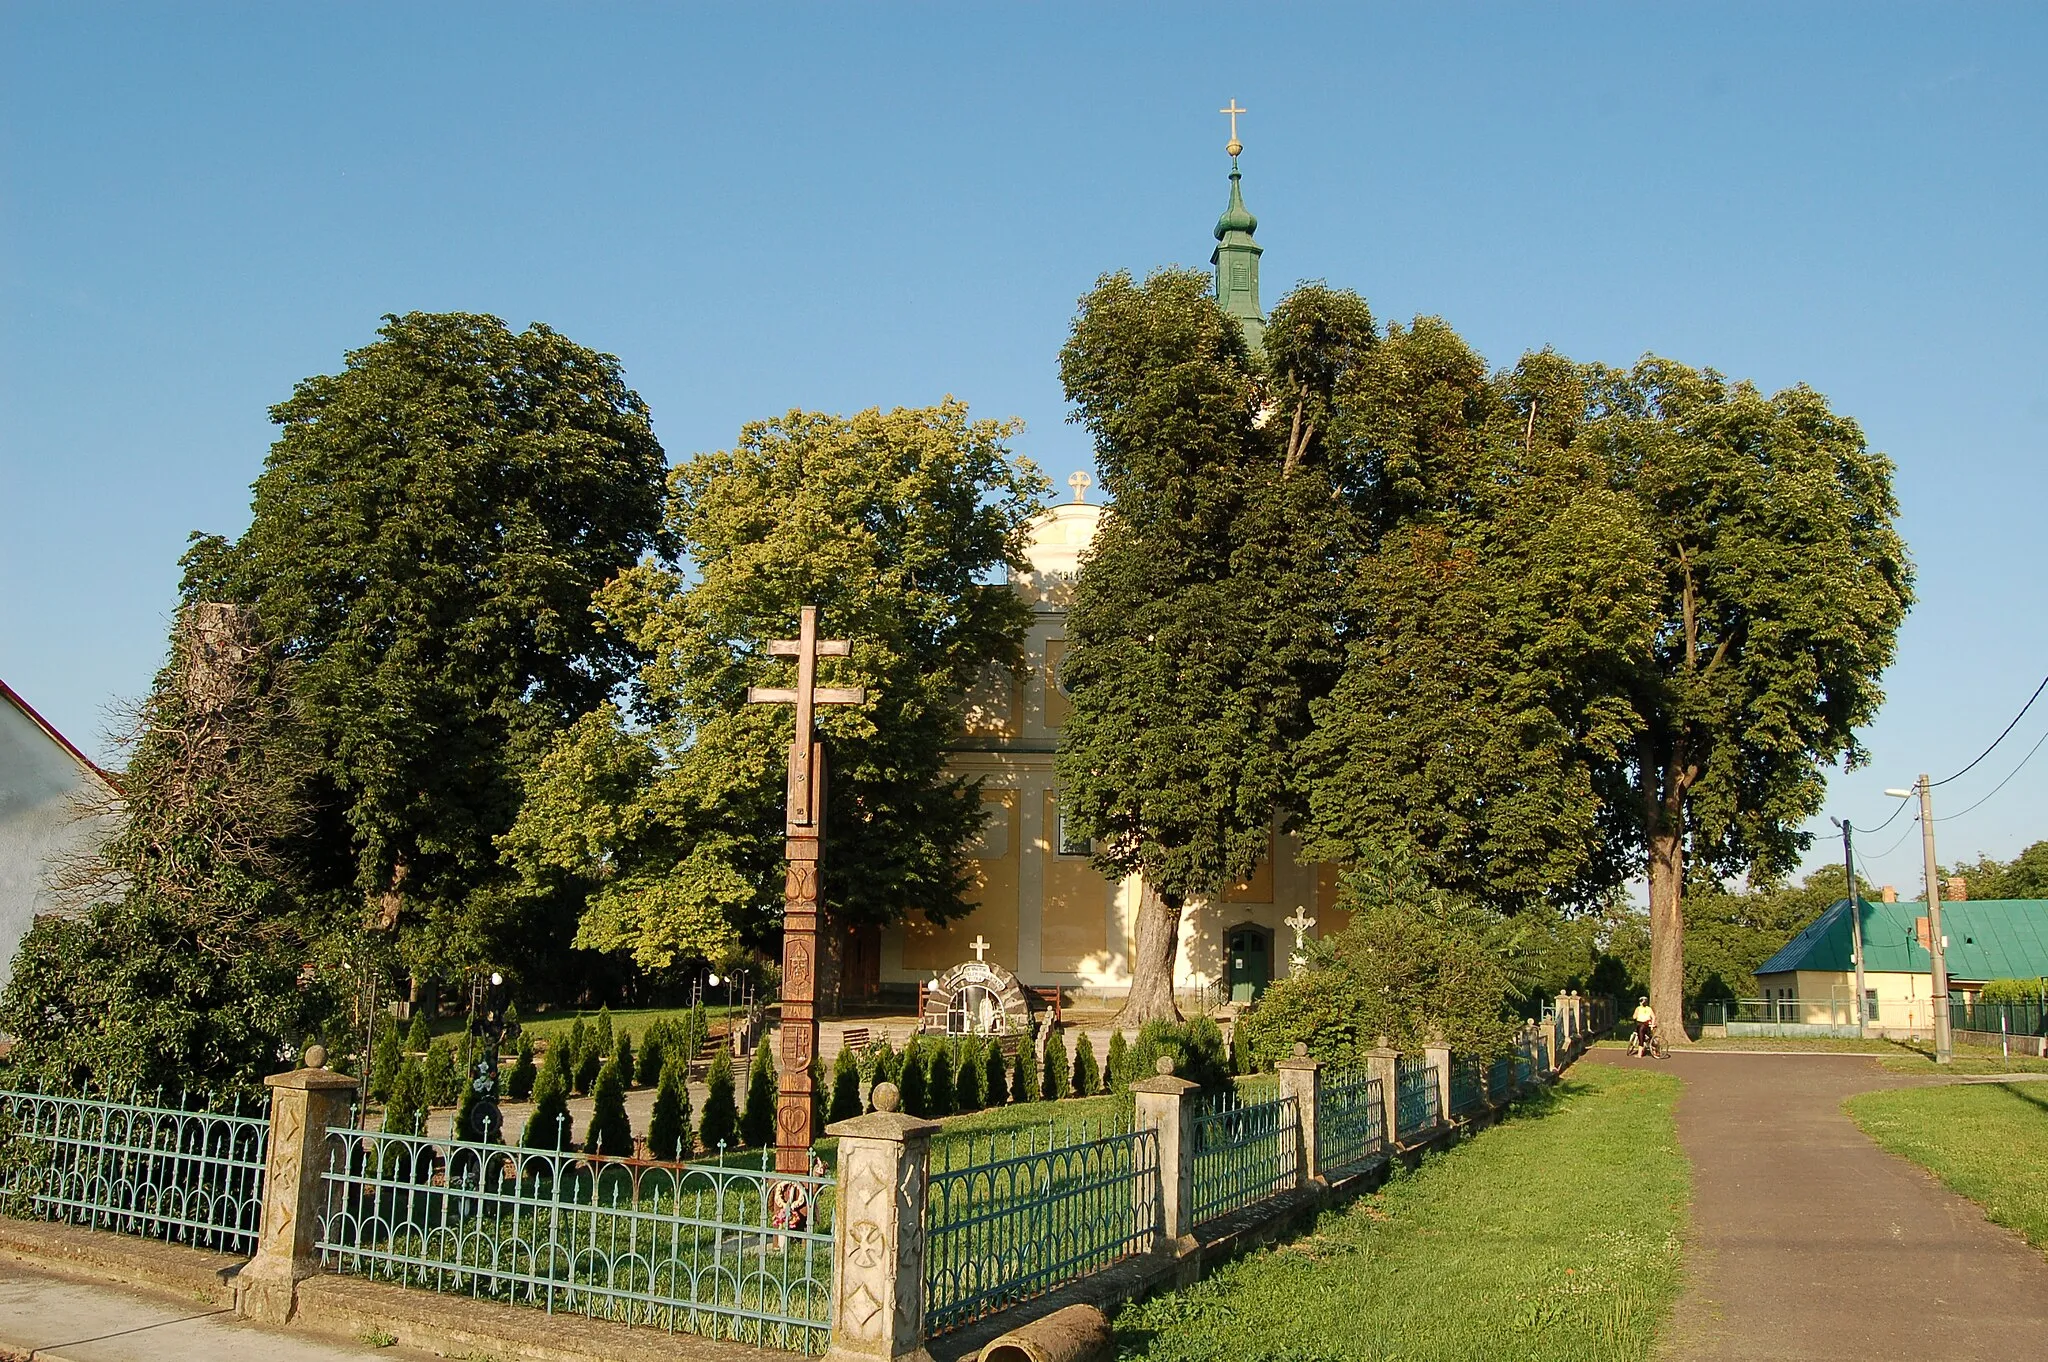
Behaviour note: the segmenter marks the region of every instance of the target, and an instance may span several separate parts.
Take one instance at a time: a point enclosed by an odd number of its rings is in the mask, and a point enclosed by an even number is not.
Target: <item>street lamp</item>
[[[1931,783],[1927,774],[1921,773],[1913,790],[1889,788],[1883,793],[1892,798],[1909,798],[1917,789],[1922,836],[1926,901],[1929,923],[1929,945],[1934,1023],[1935,1059],[1938,1064],[1950,1064],[1953,1058],[1948,980],[1945,962],[1945,940],[1942,929],[1931,798]]]

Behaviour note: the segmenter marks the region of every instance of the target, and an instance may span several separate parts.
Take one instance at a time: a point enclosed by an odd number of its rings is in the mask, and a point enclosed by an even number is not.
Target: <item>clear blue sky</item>
[[[1205,261],[1226,188],[1222,104],[1242,102],[1246,196],[1261,220],[1267,302],[1304,276],[1360,289],[1382,317],[1442,314],[1499,365],[1539,345],[1617,363],[1651,350],[1776,387],[1804,380],[1825,393],[1894,458],[1921,590],[1870,746],[1875,768],[1835,779],[1829,810],[1872,824],[1890,811],[1881,787],[1958,767],[2002,726],[2048,668],[2041,616],[2048,384],[2044,81],[2048,10],[2014,5],[774,7],[519,4],[155,6],[2,3],[0,32],[0,675],[92,751],[110,698],[142,692],[159,659],[186,532],[238,532],[270,437],[265,408],[372,336],[383,312],[463,309],[548,324],[621,358],[672,458],[728,444],[742,422],[798,406],[840,410],[958,397],[1029,423],[1020,445],[1058,480],[1089,458],[1056,387],[1055,355],[1077,298],[1102,271]],[[2005,855],[2048,833],[2048,750],[1980,810],[1941,827],[1943,855]],[[1942,792],[1945,812],[1977,799],[2048,729],[2047,701],[1995,757]],[[1914,838],[1873,870],[1917,893]]]

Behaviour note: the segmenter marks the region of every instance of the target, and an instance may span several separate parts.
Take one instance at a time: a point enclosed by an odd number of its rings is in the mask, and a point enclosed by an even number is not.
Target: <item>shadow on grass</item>
[[[2048,1114],[2048,1101],[2026,1090],[2021,1084],[2000,1084],[1999,1086],[2006,1094],[2043,1112]]]

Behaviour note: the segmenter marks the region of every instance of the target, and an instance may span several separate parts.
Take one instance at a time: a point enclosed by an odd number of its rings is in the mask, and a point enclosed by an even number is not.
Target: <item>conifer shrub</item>
[[[830,1100],[827,1112],[827,1125],[862,1115],[861,1076],[858,1063],[852,1050],[843,1043],[833,1065]]]
[[[926,1094],[927,1116],[942,1117],[954,1114],[957,1109],[954,1076],[953,1048],[949,1042],[939,1041],[930,1045],[930,1057],[926,1080]]]
[[[1061,1026],[1054,1026],[1049,1030],[1045,1043],[1043,1063],[1042,1092],[1044,1100],[1060,1100],[1070,1095],[1070,1066]]]
[[[612,1058],[614,1053],[615,1039],[613,1019],[607,1006],[601,1006],[591,1037],[593,1047],[600,1060]]]
[[[1086,1097],[1095,1095],[1102,1090],[1101,1077],[1091,1038],[1084,1030],[1077,1037],[1073,1058],[1071,1084],[1073,1095],[1077,1097]]]
[[[985,1048],[983,1096],[985,1107],[995,1107],[1008,1104],[1012,1099],[1009,1087],[1008,1064],[1002,1052],[1002,1045],[992,1037]],[[1028,1043],[1019,1050],[1029,1048]]]
[[[1107,1050],[1107,1085],[1109,1092],[1120,1093],[1127,1091],[1131,1079],[1128,1042],[1122,1030],[1114,1030],[1111,1035]]]
[[[981,1110],[984,1105],[982,1043],[977,1037],[968,1036],[956,1038],[952,1045],[954,1068],[954,1108],[956,1112],[965,1113]]]
[[[1010,1095],[1013,1102],[1022,1103],[1039,1101],[1041,1097],[1041,1090],[1037,1049],[1032,1037],[1026,1035],[1019,1047],[1012,1069],[1010,1084]]]
[[[615,1057],[603,1065],[593,1087],[593,1110],[583,1149],[587,1153],[618,1157],[631,1157],[634,1152],[634,1140],[624,1100],[625,1088],[621,1067]]]
[[[900,1057],[896,1062],[897,1073],[893,1080],[899,1085],[900,1107],[905,1114],[926,1118],[931,1114],[929,1101],[927,1048],[915,1033],[908,1039]]]
[[[408,1053],[417,1056],[423,1056],[431,1044],[431,1031],[426,1011],[415,1007],[406,1039],[405,1048]]]
[[[411,1135],[426,1133],[429,1104],[426,1079],[419,1061],[409,1058],[401,1063],[386,1103],[381,1130],[387,1133]]]
[[[628,1088],[633,1087],[637,1076],[632,1035],[622,1030],[618,1034],[614,1049],[613,1060],[618,1064],[622,1085]]]
[[[1200,1016],[1180,1022],[1157,1020],[1147,1023],[1141,1030],[1128,1059],[1129,1075],[1126,1081],[1153,1075],[1156,1059],[1163,1054],[1172,1058],[1174,1075],[1198,1084],[1206,1092],[1221,1092],[1231,1089],[1230,1069],[1221,1031],[1212,1017]]]
[[[666,1067],[670,1029],[667,1020],[663,1019],[647,1029],[641,1047],[638,1062],[638,1077],[641,1087],[654,1086],[658,1084]]]
[[[552,1046],[537,1079],[533,1094],[535,1105],[522,1132],[521,1143],[525,1148],[566,1151],[575,1148],[573,1123],[569,1116],[566,1066],[557,1059],[557,1053]]]
[[[706,1152],[711,1153],[737,1146],[739,1142],[739,1115],[735,1099],[734,1073],[729,1050],[722,1047],[714,1053],[708,1072],[706,1101],[698,1132],[699,1141]]]
[[[831,1093],[822,1055],[814,1051],[809,1065],[811,1110],[813,1139],[822,1138],[822,1130],[827,1123],[828,1105]]]
[[[403,1048],[395,1020],[386,1020],[379,1025],[373,1050],[368,1087],[370,1098],[380,1102],[388,1101],[393,1084],[404,1061]]]
[[[693,1062],[701,1052],[710,1034],[709,1011],[700,1003],[692,1007],[687,1016],[687,1030],[684,1037],[683,1056],[686,1062]]]
[[[530,1037],[522,1033],[519,1037],[514,1064],[506,1080],[505,1092],[508,1099],[514,1101],[526,1101],[532,1094],[537,1076],[534,1058],[533,1042]]]
[[[502,1030],[505,1035],[516,1037],[522,1033],[522,1028],[516,1003],[508,1003],[502,1019]]]
[[[861,1074],[871,1090],[872,1084],[886,1081],[900,1084],[901,1057],[886,1038],[876,1038],[859,1057]]]
[[[579,1016],[574,1021],[565,1038],[551,1042],[550,1051],[558,1048],[562,1050],[566,1076],[573,1088],[576,1074],[581,1068],[583,1054],[589,1043],[589,1030],[583,1018]]]
[[[458,1100],[462,1083],[451,1044],[445,1039],[429,1047],[422,1067],[426,1090],[426,1099],[430,1105],[443,1106],[450,1105]]]
[[[659,1079],[648,1131],[649,1155],[654,1158],[673,1161],[687,1158],[691,1151],[690,1124],[691,1116],[685,1066],[679,1061],[671,1061],[663,1069]],[[651,1047],[655,1053],[660,1053],[659,1047]]]
[[[757,1046],[748,1069],[745,1101],[740,1119],[739,1135],[742,1146],[763,1147],[773,1143],[775,1137],[778,1078],[770,1047],[765,1041]]]
[[[604,1058],[595,1042],[594,1037],[587,1037],[576,1062],[573,1085],[575,1092],[579,1095],[590,1095],[599,1072],[604,1062]]]

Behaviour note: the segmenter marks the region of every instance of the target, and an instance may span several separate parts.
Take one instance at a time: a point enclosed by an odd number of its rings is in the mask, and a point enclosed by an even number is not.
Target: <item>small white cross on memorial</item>
[[[986,950],[992,945],[984,940],[978,932],[976,939],[969,946],[975,951],[977,962],[983,962]]]
[[[1094,484],[1092,478],[1086,471],[1077,471],[1070,475],[1066,481],[1074,493],[1074,502],[1080,503],[1085,501],[1087,489]]]
[[[1284,924],[1292,928],[1295,934],[1294,948],[1291,957],[1291,964],[1297,971],[1306,961],[1304,946],[1305,932],[1316,924],[1316,919],[1307,915],[1305,907],[1297,908],[1295,915],[1283,920]]]

